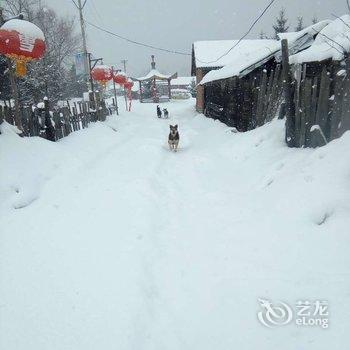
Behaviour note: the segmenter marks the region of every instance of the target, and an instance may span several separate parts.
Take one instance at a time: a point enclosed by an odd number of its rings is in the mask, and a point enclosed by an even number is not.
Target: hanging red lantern
[[[40,28],[39,28],[34,24],[25,20],[11,19],[3,24],[0,29],[0,53],[15,61],[16,63],[16,74],[22,78],[26,73],[26,65],[28,61],[40,59],[44,55],[46,48],[44,35]]]
[[[112,79],[113,75],[112,70],[109,66],[104,65],[100,65],[92,69],[91,74],[92,78],[100,83],[105,86],[108,81]]]
[[[128,81],[124,83],[124,87],[128,90],[131,90],[134,84],[133,82],[129,80],[130,81]]]
[[[113,79],[116,84],[123,85],[127,82],[127,78],[124,74],[120,73],[118,73],[113,76]]]

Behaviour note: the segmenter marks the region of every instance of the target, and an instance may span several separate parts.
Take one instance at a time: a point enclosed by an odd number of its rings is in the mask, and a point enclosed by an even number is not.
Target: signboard
[[[88,69],[87,58],[85,54],[83,53],[79,53],[75,55],[75,65],[76,73],[77,77],[81,76],[85,76],[88,75]]]

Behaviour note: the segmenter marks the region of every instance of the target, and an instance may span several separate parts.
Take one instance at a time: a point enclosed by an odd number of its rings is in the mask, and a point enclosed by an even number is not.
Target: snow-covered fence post
[[[293,106],[292,85],[291,73],[290,69],[289,58],[289,54],[288,43],[287,39],[282,39],[282,52],[283,84],[284,98],[285,102],[286,114],[286,142],[289,147],[295,147],[295,115]]]
[[[55,141],[55,130],[52,124],[49,107],[49,101],[47,97],[45,97],[44,100],[45,121],[45,129],[46,139],[51,141]]]

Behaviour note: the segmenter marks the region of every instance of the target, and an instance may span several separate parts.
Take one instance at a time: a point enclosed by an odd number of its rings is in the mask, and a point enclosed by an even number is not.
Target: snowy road
[[[154,105],[135,104],[135,111],[74,134],[54,145],[39,139],[23,140],[12,134],[0,136],[0,231],[0,348],[8,350],[136,349],[163,350],[206,349],[210,350],[253,349],[344,349],[350,324],[350,256],[348,252],[350,219],[350,156],[342,150],[350,147],[350,134],[318,150],[293,150],[285,147],[283,141],[283,122],[277,121],[247,134],[234,134],[224,125],[194,113],[192,101],[169,103],[170,121],[156,119]],[[328,300],[330,307],[330,328],[299,327],[294,324],[269,329],[258,323],[257,314],[260,309],[258,298],[287,302],[294,308],[298,300]],[[168,152],[166,143],[169,123],[179,123],[181,138],[179,153]]]

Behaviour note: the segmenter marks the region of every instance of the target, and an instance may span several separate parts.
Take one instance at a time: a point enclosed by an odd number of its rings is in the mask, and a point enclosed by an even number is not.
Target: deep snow
[[[224,125],[195,113],[192,100],[169,103],[170,121],[155,118],[155,105],[134,103],[134,112],[111,118],[105,123],[97,123],[56,143],[51,143],[39,138],[22,139],[10,132],[0,136],[0,348],[8,350],[121,349],[177,350],[204,349],[213,350],[252,349],[345,350],[348,346],[350,319],[349,231],[350,223],[350,133],[320,149],[288,149],[284,143],[284,124],[278,120],[246,134],[233,133]],[[293,324],[274,329],[266,329],[257,321],[258,297],[295,303],[299,299],[328,300],[330,307],[330,329],[298,327]],[[168,123],[179,123],[181,137],[180,152],[172,153],[166,149]]]

